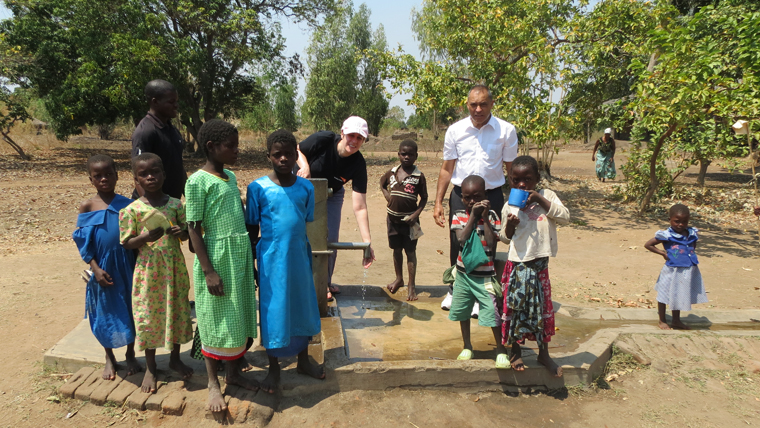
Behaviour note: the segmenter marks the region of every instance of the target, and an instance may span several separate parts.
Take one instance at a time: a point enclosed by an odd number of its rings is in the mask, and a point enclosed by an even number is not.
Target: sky
[[[422,0],[367,0],[363,1],[355,0],[354,6],[357,10],[360,4],[365,3],[371,11],[370,21],[372,25],[372,31],[376,30],[379,24],[383,24],[388,46],[393,50],[400,44],[406,53],[409,53],[419,58],[419,49],[411,28],[411,16],[412,8],[421,8]],[[310,32],[307,25],[288,22],[284,22],[282,28],[283,34],[286,38],[286,48],[285,55],[290,56],[297,52],[305,66],[306,50],[309,43]],[[406,101],[410,94],[395,94],[390,102],[390,107],[397,106],[404,108],[407,116],[414,112],[414,108],[407,106]],[[10,18],[11,12],[0,2],[0,19]],[[303,94],[305,87],[305,80],[299,79],[299,94]],[[385,85],[391,90],[389,85]]]

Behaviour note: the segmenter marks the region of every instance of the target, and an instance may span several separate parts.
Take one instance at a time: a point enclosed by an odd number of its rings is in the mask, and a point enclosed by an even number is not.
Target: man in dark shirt
[[[366,163],[359,150],[368,136],[368,127],[365,120],[357,116],[352,116],[345,120],[339,135],[329,131],[320,131],[311,135],[299,144],[298,175],[305,178],[326,178],[334,194],[327,199],[328,223],[328,242],[337,242],[339,238],[340,221],[344,195],[344,184],[352,180],[352,205],[363,242],[371,242],[366,198],[367,186],[367,172]],[[334,252],[329,258],[328,267],[329,285],[328,300],[331,293],[340,292],[332,285],[331,280],[334,269],[336,256]],[[374,259],[374,251],[372,257],[363,259],[363,267],[368,268]]]
[[[166,81],[158,79],[149,82],[146,86],[144,92],[149,104],[149,111],[137,126],[132,136],[132,159],[144,152],[154,153],[161,158],[165,172],[165,179],[162,191],[174,198],[180,199],[184,193],[184,188],[187,177],[182,158],[184,143],[179,132],[171,123],[171,119],[177,118],[178,102],[178,93],[172,84]],[[140,189],[136,187],[133,199],[142,194]]]

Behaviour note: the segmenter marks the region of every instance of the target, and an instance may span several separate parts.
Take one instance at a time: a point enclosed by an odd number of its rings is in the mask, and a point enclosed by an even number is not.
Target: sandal
[[[341,293],[340,289],[339,288],[332,285],[331,284],[328,288],[329,292],[330,292],[334,295],[337,295]]]
[[[511,366],[508,355],[504,353],[502,353],[497,355],[496,359],[495,366],[498,369],[511,369]]]
[[[468,360],[472,359],[473,353],[473,351],[469,349],[463,349],[457,358],[457,360]]]

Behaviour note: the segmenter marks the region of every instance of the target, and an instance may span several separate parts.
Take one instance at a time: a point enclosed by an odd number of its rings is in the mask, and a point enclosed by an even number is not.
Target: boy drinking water
[[[416,248],[419,237],[422,233],[419,224],[419,217],[427,202],[428,196],[425,176],[414,164],[418,156],[417,144],[411,138],[401,141],[398,152],[400,164],[387,172],[380,178],[380,186],[387,203],[387,225],[389,246],[393,251],[393,257],[396,276],[395,280],[387,285],[387,289],[394,294],[403,284],[402,264],[403,260],[402,250],[406,252],[409,277],[407,301],[417,300],[415,288],[416,262]]]
[[[549,258],[557,255],[557,224],[568,224],[570,217],[569,211],[554,192],[548,189],[535,190],[541,178],[537,161],[529,156],[519,156],[513,161],[509,179],[513,191],[522,190],[528,194],[523,207],[504,205],[501,218],[506,222],[499,238],[509,245],[508,259],[502,278],[502,289],[504,293],[503,311],[504,315],[503,330],[504,344],[512,346],[511,365],[515,371],[525,371],[520,345],[526,340],[535,340],[539,348],[538,363],[543,364],[554,377],[563,376],[562,367],[552,360],[549,354],[548,344],[555,333],[554,314],[548,268]]]
[[[457,259],[453,296],[449,319],[453,321],[459,321],[465,349],[457,356],[457,360],[470,360],[473,354],[470,338],[470,319],[473,306],[477,301],[480,306],[478,321],[479,325],[492,328],[497,347],[496,368],[510,368],[506,350],[502,344],[501,317],[498,308],[499,299],[496,295],[501,289],[495,278],[493,258],[498,240],[497,234],[501,229],[500,220],[494,211],[490,210],[490,203],[486,196],[485,180],[479,176],[471,175],[464,179],[461,186],[462,198],[466,211],[459,210],[452,213],[451,230],[455,232],[460,246],[460,250]]]

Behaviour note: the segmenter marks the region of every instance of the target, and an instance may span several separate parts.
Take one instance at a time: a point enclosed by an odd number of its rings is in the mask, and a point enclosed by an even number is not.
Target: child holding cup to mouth
[[[508,259],[502,278],[505,317],[502,327],[503,344],[511,346],[510,366],[517,371],[523,371],[525,367],[521,355],[521,345],[526,339],[537,341],[539,349],[538,362],[543,365],[556,377],[562,377],[562,368],[549,357],[548,344],[554,334],[554,316],[548,272],[548,260],[557,254],[557,224],[567,224],[569,220],[569,211],[554,192],[548,189],[536,190],[540,177],[537,161],[529,156],[520,156],[513,161],[509,180],[512,187],[508,204],[503,207],[502,220],[505,224],[498,236],[509,245]]]

